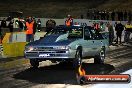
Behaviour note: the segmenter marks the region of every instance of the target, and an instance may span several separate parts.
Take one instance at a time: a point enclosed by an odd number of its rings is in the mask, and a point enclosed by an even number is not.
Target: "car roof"
[[[69,28],[78,28],[82,27],[93,28],[90,26],[86,26],[74,25],[69,27],[65,25],[59,25],[55,27],[55,29],[58,28],[56,29],[61,28],[59,29],[64,28],[62,29]]]

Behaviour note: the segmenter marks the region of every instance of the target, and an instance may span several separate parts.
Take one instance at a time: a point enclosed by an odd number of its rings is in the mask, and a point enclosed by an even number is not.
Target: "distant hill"
[[[86,14],[88,10],[88,9],[92,9],[107,10],[132,10],[132,0],[1,0],[0,3],[0,16],[7,16],[9,11],[22,11],[24,14],[24,16],[30,16],[41,17],[64,18],[67,14],[71,14],[72,15],[76,18],[79,18],[81,14],[87,15]]]

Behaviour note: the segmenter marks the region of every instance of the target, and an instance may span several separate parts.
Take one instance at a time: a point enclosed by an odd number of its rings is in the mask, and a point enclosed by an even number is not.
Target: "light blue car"
[[[62,26],[58,26],[49,33],[47,33],[44,37],[39,40],[29,43],[25,46],[24,54],[26,59],[27,58],[30,59],[30,62],[32,66],[36,68],[37,67],[39,66],[39,62],[49,60],[53,62],[57,61],[61,62],[62,61],[72,62],[74,67],[81,65],[82,61],[82,59],[85,59],[94,58],[94,63],[100,64],[103,63],[106,55],[106,51],[108,50],[108,44],[109,46],[108,39],[104,37],[96,30],[92,27],[88,26],[74,26],[70,27]]]

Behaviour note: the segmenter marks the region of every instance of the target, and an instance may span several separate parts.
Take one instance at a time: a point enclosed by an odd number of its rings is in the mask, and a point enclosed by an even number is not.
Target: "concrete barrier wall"
[[[24,32],[14,32],[12,33],[6,33],[6,34],[3,39],[2,42],[3,43],[9,43],[22,42],[26,42],[26,33]],[[45,37],[43,36],[47,33],[45,32],[36,32],[34,36],[34,40],[37,40],[41,38],[39,37]]]
[[[79,23],[77,24],[83,25],[88,24],[86,25],[90,26],[94,23],[92,22],[104,22],[105,23],[110,22],[114,25],[116,21],[106,20],[96,20],[82,19],[74,19],[73,22],[75,23]],[[65,23],[66,18],[62,19],[52,19],[55,20],[57,26],[58,25],[64,25]],[[36,18],[36,20],[40,19],[42,23],[42,27],[46,27],[46,24],[47,20],[51,19],[49,18]],[[125,21],[121,21],[122,24],[125,24],[127,22]]]
[[[9,42],[26,42],[26,36],[25,32],[14,32],[11,37],[12,40]]]
[[[10,34],[12,33],[6,33],[6,35],[5,35],[1,45],[3,48],[0,47],[0,58],[5,57],[11,57],[24,56],[24,51],[26,43],[26,36],[25,32],[13,32],[15,33]],[[39,37],[43,37],[46,33],[47,32],[36,32],[36,34],[34,36],[34,40],[37,40],[41,38]],[[1,48],[3,50],[1,53]]]
[[[4,43],[2,44],[3,48],[3,57],[11,57],[24,56],[24,51],[26,43],[27,42],[19,42],[15,43]]]

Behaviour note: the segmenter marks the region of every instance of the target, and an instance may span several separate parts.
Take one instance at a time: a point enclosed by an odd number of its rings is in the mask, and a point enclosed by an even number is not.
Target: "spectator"
[[[129,40],[130,34],[130,33],[132,30],[132,26],[130,22],[129,20],[125,26],[125,31],[124,42],[127,43],[128,43],[130,39]]]
[[[99,28],[101,32],[105,31],[105,26],[104,22],[101,21],[100,24],[100,28]]]
[[[100,20],[100,17],[99,10],[96,11],[96,16],[97,20]]]
[[[24,26],[22,21],[19,19],[18,23],[20,30],[21,31],[22,31]]]
[[[124,15],[122,11],[120,13],[120,21],[123,21],[123,16],[124,18],[123,14]]]
[[[56,24],[56,22],[54,20],[50,19],[46,22],[46,32],[48,33],[53,29],[55,28]]]
[[[109,24],[106,26],[108,26],[109,36],[109,45],[112,45],[113,44],[114,36],[114,32],[113,27],[111,23],[107,23]]]
[[[109,11],[106,11],[106,20],[109,20]]]
[[[70,14],[69,16],[68,14],[68,17],[65,22],[65,25],[68,26],[72,26],[73,24],[73,19]]]
[[[102,11],[102,18],[103,16],[102,20],[106,20],[106,11]]]
[[[37,28],[37,23],[35,18],[33,18],[34,23],[33,28],[33,34],[35,35]]]
[[[11,33],[13,32],[13,20],[11,20],[8,25],[8,27]]]
[[[11,35],[9,39],[9,42],[12,42],[13,34],[13,21],[12,19],[8,25],[8,27],[10,31]]]
[[[34,22],[30,16],[26,23],[26,41],[29,42],[33,42],[34,41],[33,32],[33,28]]]
[[[117,23],[117,22],[116,20],[113,26],[114,31],[115,30]],[[117,37],[115,33],[114,42],[116,42],[117,38],[116,40]]]
[[[39,18],[37,21],[37,29],[39,33],[41,30],[41,20]]]
[[[18,28],[19,28],[19,20],[15,20],[15,27]],[[19,29],[18,31],[20,31]]]
[[[124,26],[122,25],[120,21],[116,24],[116,25],[115,29],[117,37],[116,44],[118,44],[118,37],[120,40],[119,41],[121,45],[122,32],[124,30]]]
[[[91,19],[94,20],[95,18],[95,12],[96,11],[92,10],[91,15]]]
[[[87,19],[91,19],[90,17],[90,13],[89,9],[87,13],[86,16],[87,14]]]
[[[81,19],[84,19],[84,17],[85,16],[81,15]]]
[[[9,17],[5,20],[10,21],[12,20],[11,16],[7,16]]]
[[[121,21],[121,12],[119,11],[117,11],[117,15],[118,21]]]
[[[99,31],[100,31],[100,27],[99,23],[94,23],[94,29],[98,30]]]
[[[1,22],[1,27],[6,28],[6,22],[5,17]]]
[[[128,14],[128,21],[131,21],[132,17],[131,11],[129,11]]]
[[[128,20],[127,19],[127,14],[128,16],[127,11],[125,11],[123,17],[124,15],[124,21]]]
[[[104,11],[102,11],[100,12],[101,16],[101,20],[104,20]]]
[[[112,11],[111,16],[112,21],[116,20],[115,19],[115,13],[116,12]]]

